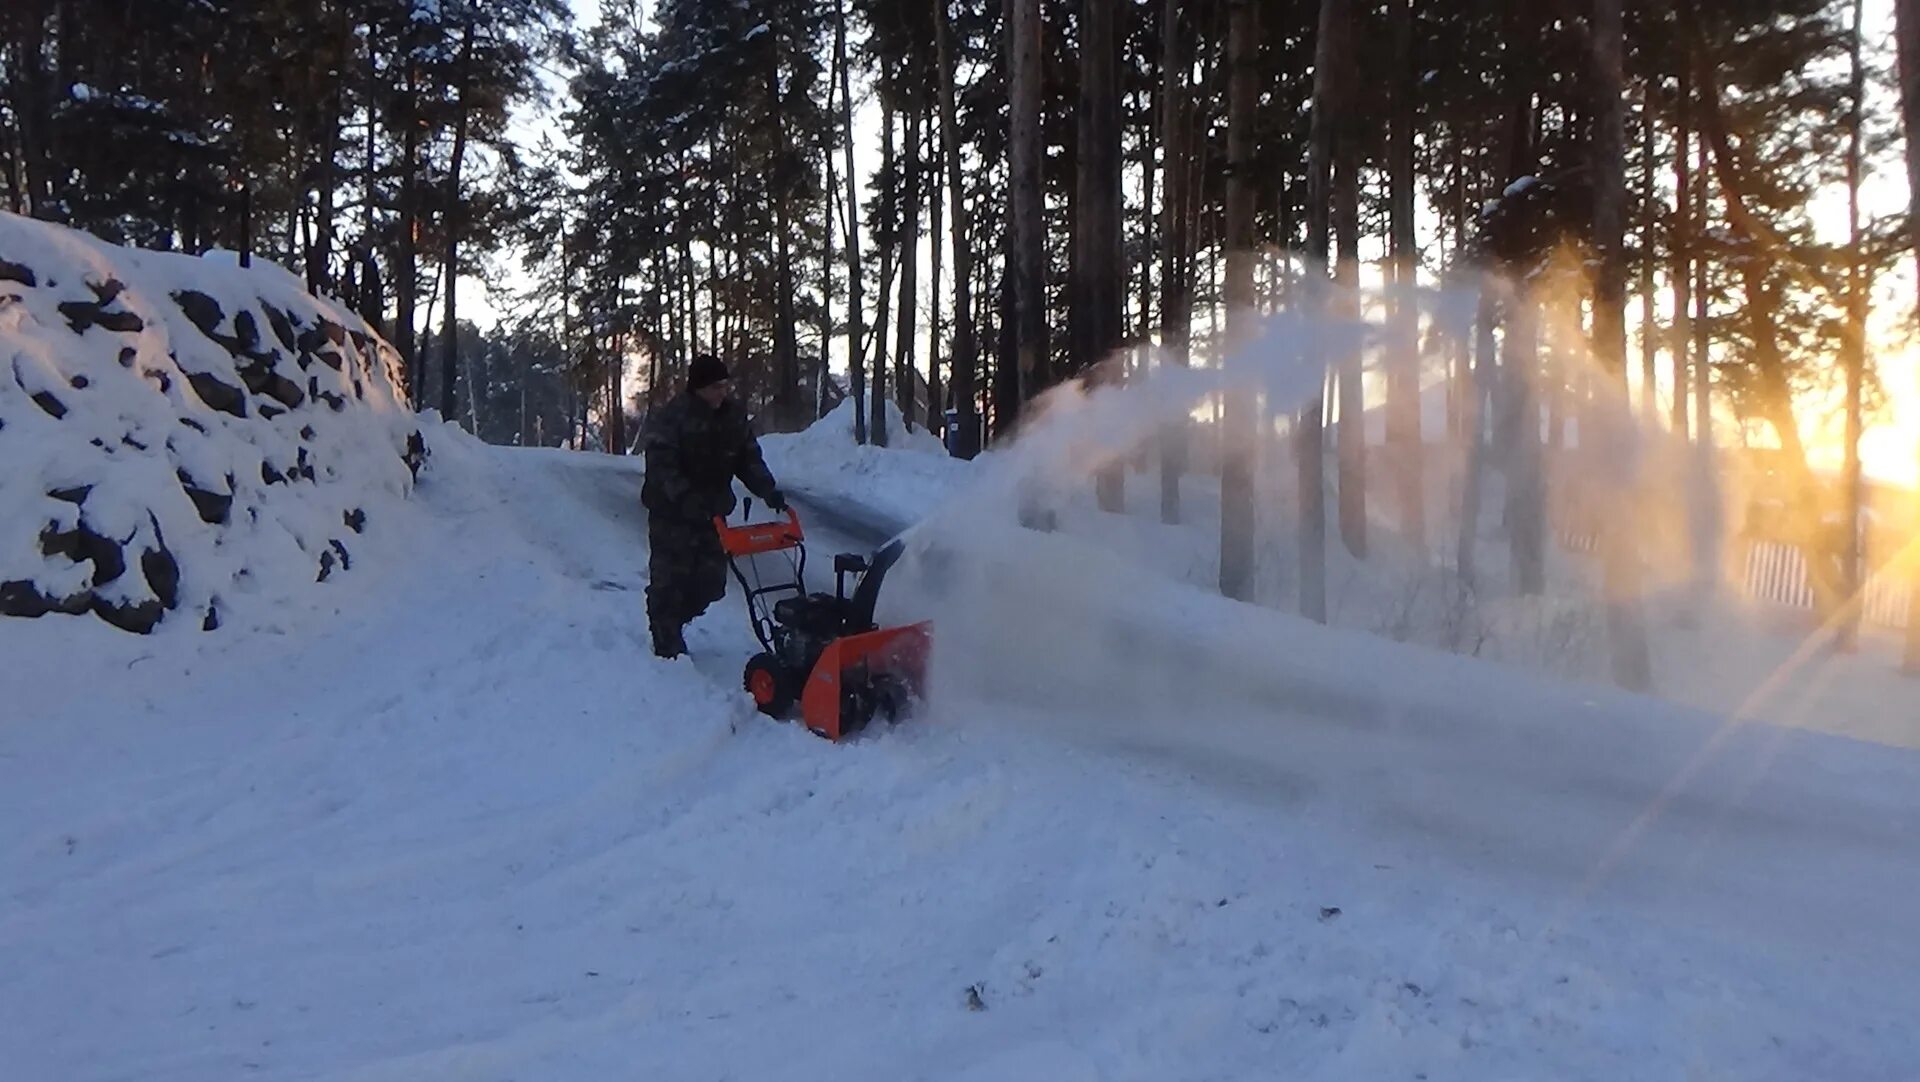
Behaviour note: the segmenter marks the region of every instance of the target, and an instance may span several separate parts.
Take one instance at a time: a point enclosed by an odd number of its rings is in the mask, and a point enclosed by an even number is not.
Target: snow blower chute
[[[904,540],[895,539],[869,557],[844,553],[834,557],[835,593],[808,593],[805,585],[806,553],[804,532],[798,514],[789,508],[785,520],[732,526],[719,517],[714,522],[733,573],[743,588],[754,632],[763,649],[745,665],[744,684],[760,711],[776,718],[789,718],[796,703],[807,729],[835,742],[862,729],[876,716],[898,721],[923,691],[931,639],[927,622],[881,629],[873,620],[883,577],[904,550]],[[771,583],[762,580],[757,557],[781,555],[784,574]],[[744,560],[753,572],[752,581],[741,567]],[[748,500],[742,515],[750,518],[752,505]]]

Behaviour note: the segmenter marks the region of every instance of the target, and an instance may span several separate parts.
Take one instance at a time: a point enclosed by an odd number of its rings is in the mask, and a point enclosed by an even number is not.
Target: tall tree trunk
[[[1542,378],[1539,329],[1543,299],[1520,284],[1507,314],[1507,328],[1502,345],[1501,364],[1504,415],[1498,419],[1506,451],[1506,516],[1516,592],[1533,597],[1545,591],[1547,549],[1540,397]]]
[[[418,78],[412,48],[413,33],[409,30],[402,38],[401,53],[406,66],[406,93],[403,97],[398,118],[403,130],[399,203],[400,225],[395,273],[396,314],[394,340],[400,351],[410,397],[416,410],[424,408],[423,359],[416,350],[416,295],[418,288],[417,254],[419,237],[419,153]]]
[[[376,233],[377,184],[380,171],[377,150],[377,136],[381,117],[378,111],[382,83],[379,64],[381,41],[379,19],[371,15],[363,25],[366,38],[365,57],[365,81],[362,92],[365,117],[362,174],[362,208],[361,243],[371,251],[374,246]]]
[[[1449,336],[1447,344],[1449,386],[1447,400],[1447,430],[1464,452],[1466,402],[1471,392],[1473,356],[1471,335],[1463,333]],[[1449,213],[1452,244],[1447,258],[1450,265],[1461,266],[1465,263],[1467,207],[1467,168],[1463,149],[1456,140],[1451,155],[1452,180],[1451,187],[1452,206]]]
[[[19,131],[24,210],[37,218],[51,218],[54,181],[48,122],[53,115],[49,93],[52,77],[45,67],[46,25],[54,7],[50,0],[26,0],[14,16],[22,29],[11,49],[6,67],[9,98]]]
[[[21,215],[26,213],[26,197],[21,178],[21,165],[22,155],[17,127],[12,125],[0,126],[0,132],[4,137],[4,146],[0,148],[0,174],[4,174],[7,197],[7,208],[10,213]],[[180,227],[184,237],[191,232],[186,223],[186,215],[182,213]],[[189,246],[186,251],[194,252]]]
[[[927,375],[928,393],[925,418],[928,429],[941,436],[943,443],[948,438],[940,363],[944,350],[944,327],[942,297],[942,275],[944,254],[949,242],[945,228],[942,195],[944,191],[940,167],[943,159],[938,138],[940,126],[936,109],[927,119],[928,159],[933,173],[933,186],[930,202],[930,227],[929,332],[927,344]]]
[[[92,139],[92,128],[85,129],[76,137],[64,134],[61,128],[47,123],[43,128],[46,138],[47,174],[47,203],[43,217],[71,221],[73,204],[77,196],[75,162],[91,160],[86,145]],[[50,116],[55,103],[66,97],[78,74],[77,59],[82,50],[73,46],[81,19],[76,10],[76,0],[56,0],[53,37],[56,56],[51,84],[44,86],[40,101],[49,112],[42,114],[43,123]],[[248,243],[240,247],[241,262],[247,266],[251,249]],[[244,129],[241,135],[244,143],[247,133]]]
[[[651,268],[648,304],[649,334],[645,392],[640,405],[642,427],[659,400],[659,392],[663,382],[662,359],[666,330],[659,324],[665,313],[664,297],[664,276],[661,253],[656,251],[650,260]]]
[[[626,334],[624,330],[614,333],[610,340],[609,356],[607,360],[606,405],[607,417],[606,421],[607,453],[617,455],[625,452],[623,387]],[[620,307],[616,299],[615,308]]]
[[[899,233],[900,283],[895,355],[895,397],[904,424],[910,433],[916,417],[914,380],[916,351],[918,238],[920,234],[920,217],[922,180],[920,147],[921,131],[921,112],[917,103],[910,103],[906,111],[904,151],[906,160],[904,169],[906,201]]]
[[[1255,308],[1253,272],[1259,256],[1254,246],[1254,190],[1255,112],[1259,81],[1257,70],[1260,0],[1229,0],[1229,96],[1225,241],[1227,249],[1226,294],[1229,355],[1251,341],[1258,314]],[[1222,435],[1220,590],[1224,596],[1244,601],[1253,599],[1255,514],[1254,469],[1259,409],[1257,393],[1251,386],[1226,388]]]
[[[1539,395],[1545,416],[1544,456],[1543,463],[1547,470],[1559,460],[1559,452],[1571,443],[1562,439],[1563,432],[1571,425],[1570,408],[1578,402],[1572,387],[1574,370],[1567,362],[1550,333],[1539,351],[1538,378]],[[1565,306],[1550,298],[1543,303],[1545,322],[1550,328],[1555,321],[1554,311]]]
[[[669,370],[677,371],[686,364],[687,354],[682,283],[677,261],[670,259],[675,250],[672,242],[664,239],[655,257],[656,273],[663,285],[668,326]],[[563,267],[563,280],[570,283],[570,273]],[[571,341],[571,334],[564,340]]]
[[[774,363],[774,412],[782,427],[796,427],[801,420],[796,307],[794,301],[795,282],[790,237],[790,207],[787,170],[790,154],[790,144],[786,124],[786,110],[781,83],[780,64],[776,43],[773,61],[768,65],[767,86],[774,128],[776,166],[772,196],[775,222],[775,271],[776,275]]]
[[[1346,548],[1355,557],[1364,559],[1368,551],[1367,489],[1368,455],[1366,436],[1363,353],[1355,347],[1339,357],[1338,386],[1339,419],[1337,432],[1338,512],[1341,537]],[[1339,319],[1357,321],[1360,315],[1359,278],[1359,179],[1360,151],[1358,133],[1352,129],[1352,119],[1343,115],[1337,127],[1334,155],[1334,210],[1337,244],[1334,309]]]
[[[872,334],[872,378],[870,404],[870,425],[871,443],[884,448],[888,444],[887,415],[888,361],[886,343],[891,309],[894,263],[899,228],[895,195],[898,181],[893,138],[893,111],[889,99],[882,93],[882,167],[880,173],[885,187],[880,194],[880,221],[874,228],[880,259],[879,294],[878,308]],[[882,58],[882,88],[892,82],[891,62]]]
[[[1640,326],[1642,409],[1650,429],[1659,422],[1658,396],[1657,348],[1660,335],[1656,313],[1654,289],[1654,254],[1657,249],[1656,228],[1654,89],[1650,80],[1642,95],[1641,126],[1641,219],[1639,231],[1638,292],[1641,303]]]
[[[1336,377],[1338,424],[1336,435],[1338,519],[1342,542],[1352,555],[1363,559],[1368,553],[1367,490],[1368,459],[1363,353],[1355,347],[1339,356]],[[1344,94],[1336,117],[1333,151],[1333,221],[1337,248],[1333,310],[1337,319],[1357,322],[1361,313],[1359,290],[1359,199],[1361,144],[1354,107],[1357,95]]]
[[[1362,352],[1355,347],[1341,354],[1336,385],[1340,391],[1340,427],[1335,435],[1340,482],[1340,540],[1357,559],[1367,557],[1367,386]],[[1332,178],[1332,212],[1339,256],[1334,261],[1334,314],[1343,320],[1359,320],[1359,149],[1355,132],[1344,130],[1334,138],[1334,174]]]
[[[815,418],[824,418],[829,410],[830,354],[834,323],[831,315],[836,267],[834,238],[835,222],[839,215],[837,176],[833,153],[834,125],[829,120],[823,144],[826,175],[824,190],[826,198],[825,226],[823,233],[821,332],[815,391]],[[839,55],[836,51],[834,67],[829,77],[828,96],[831,103],[833,84],[839,72]],[[825,115],[832,115],[829,108]]]
[[[1495,376],[1495,330],[1498,314],[1491,278],[1482,285],[1474,325],[1474,340],[1469,359],[1472,370],[1462,402],[1461,433],[1465,444],[1459,532],[1456,555],[1456,573],[1469,591],[1476,587],[1478,576],[1477,556],[1489,443],[1485,429],[1485,419],[1491,410]]]
[[[970,459],[980,451],[975,385],[977,359],[972,284],[974,269],[970,247],[971,233],[963,183],[956,113],[955,66],[946,0],[931,0],[935,9],[936,45],[940,70],[941,128],[953,222],[953,244],[956,298],[954,315],[955,335],[951,366],[952,384],[959,429],[950,451],[958,457]]]
[[[999,437],[1010,435],[1019,413],[1019,359],[1017,335],[1017,302],[1014,283],[1013,255],[1003,230],[1001,257],[1002,264],[996,294],[998,304],[993,317],[998,329],[992,374],[988,381],[987,399],[990,405],[991,416],[988,431]],[[1040,512],[1040,508],[1023,504],[1020,509],[1022,523],[1032,524]]]
[[[1862,0],[1853,0],[1851,25],[1847,173],[1849,240],[1847,275],[1846,322],[1843,335],[1842,356],[1845,379],[1844,513],[1841,576],[1846,599],[1838,632],[1838,644],[1843,651],[1856,648],[1866,571],[1861,528],[1864,512],[1864,479],[1859,447],[1863,432],[1863,400],[1870,290],[1865,264],[1860,209],[1864,80],[1862,61]]]
[[[472,75],[472,48],[475,26],[471,17],[463,27],[456,104],[456,124],[445,195],[445,244],[443,278],[445,315],[441,368],[441,415],[450,420],[455,414],[456,375],[459,367],[459,346],[457,330],[456,299],[459,270],[458,256],[459,240],[463,227],[460,183],[469,132],[471,109],[467,97]]]
[[[1909,230],[1911,244],[1920,263],[1920,0],[1895,0],[1897,55],[1901,104],[1910,194]],[[1912,570],[1913,586],[1909,611],[1904,667],[1909,674],[1920,675],[1920,567]],[[1920,532],[1911,543],[1920,550]],[[1920,505],[1916,505],[1916,521],[1920,523]]]
[[[1676,101],[1676,138],[1673,165],[1675,189],[1675,215],[1671,241],[1670,271],[1673,303],[1673,327],[1669,338],[1673,393],[1670,428],[1682,443],[1689,437],[1689,398],[1693,222],[1691,200],[1691,82],[1687,65],[1682,62]]]
[[[1332,178],[1334,147],[1340,130],[1346,123],[1346,70],[1352,59],[1351,14],[1344,0],[1321,0],[1318,19],[1309,138],[1307,261],[1314,282],[1316,307],[1326,313],[1331,296],[1330,267],[1333,201]],[[1323,623],[1328,620],[1326,570],[1326,517],[1324,479],[1324,396],[1316,395],[1302,410],[1295,423],[1299,494],[1300,612],[1309,619]]]
[[[1018,380],[1017,403],[1033,398],[1048,382],[1045,274],[1046,261],[1041,129],[1042,25],[1040,0],[1010,0],[1011,22],[1007,32],[1011,97],[1009,162],[1010,178],[1009,231],[1013,269],[1014,325]],[[1008,419],[1002,419],[997,426],[1004,428]]]
[[[1595,290],[1595,340],[1598,359],[1623,389],[1625,384],[1625,271],[1623,256],[1626,198],[1622,0],[1593,0],[1593,27],[1595,163],[1594,232],[1600,268]],[[1609,512],[1604,515],[1600,539],[1609,644],[1615,680],[1630,690],[1648,690],[1651,685],[1651,662],[1641,611],[1641,575],[1631,492],[1617,485]],[[1618,418],[1611,424],[1601,424],[1602,438],[1621,439],[1628,427]],[[1600,395],[1599,409],[1608,410],[1609,395]],[[1618,462],[1626,448],[1607,457]]]
[[[573,284],[572,258],[573,248],[567,216],[562,212],[559,233],[561,249],[561,340],[562,360],[569,394],[577,394],[580,382],[579,365],[580,359],[574,336],[572,288]],[[569,401],[567,445],[576,449],[584,449],[584,429],[574,429],[574,405]]]
[[[1178,0],[1163,0],[1162,129],[1165,181],[1163,185],[1161,255],[1161,330],[1163,361],[1183,368],[1189,365],[1188,347],[1191,330],[1191,263],[1187,181],[1190,174],[1188,142],[1191,108],[1188,83],[1192,67],[1192,29]],[[1182,415],[1168,422],[1161,431],[1161,521],[1177,525],[1181,519],[1180,481],[1186,466],[1191,423]]]
[[[1143,346],[1151,340],[1154,326],[1152,304],[1154,284],[1153,271],[1156,255],[1154,230],[1156,186],[1155,139],[1154,129],[1158,112],[1154,107],[1158,94],[1156,90],[1146,94],[1138,140],[1142,186],[1141,216],[1139,237],[1141,259],[1138,268],[1138,321],[1135,341]],[[1143,354],[1139,362],[1143,367],[1146,362]]]
[[[374,249],[368,245],[358,254],[359,274],[357,292],[357,309],[362,317],[375,332],[384,336],[389,333],[385,322],[384,293],[380,269]]]
[[[323,125],[316,171],[317,207],[316,215],[317,235],[308,253],[307,272],[310,292],[330,291],[333,287],[332,271],[335,231],[336,168],[342,131],[344,81],[343,77],[334,81],[323,110]],[[342,12],[341,36],[346,37],[350,32]]]
[[[678,268],[680,272],[687,354],[686,361],[690,363],[692,355],[702,352],[698,303],[698,266],[693,258],[692,239],[694,224],[693,214],[685,214],[676,225],[679,254]],[[680,168],[683,176],[688,168],[684,154],[680,158]],[[832,268],[829,251],[829,273]]]
[[[1533,596],[1544,591],[1547,536],[1539,391],[1541,380],[1538,353],[1538,308],[1544,299],[1530,287],[1525,266],[1508,270],[1519,273],[1505,299],[1507,330],[1500,349],[1498,376],[1492,387],[1493,436],[1506,478],[1505,522],[1516,591]],[[1503,89],[1508,98],[1504,139],[1505,162],[1501,184],[1536,172],[1542,109],[1537,107],[1533,83],[1537,77],[1527,43],[1536,31],[1540,14],[1527,0],[1511,0],[1506,11],[1502,67]]]
[[[1394,290],[1386,408],[1392,468],[1398,484],[1401,528],[1408,541],[1424,549],[1426,534],[1424,460],[1419,348],[1415,204],[1415,135],[1414,128],[1416,81],[1413,50],[1413,0],[1394,0],[1391,10],[1393,25],[1392,106],[1389,155],[1390,251]]]
[[[1717,446],[1712,414],[1712,331],[1708,257],[1699,242],[1708,232],[1709,147],[1705,137],[1696,140],[1696,160],[1692,190],[1693,203],[1689,218],[1689,246],[1693,260],[1692,362],[1694,451],[1689,470],[1689,525],[1694,561],[1694,588],[1703,604],[1719,590],[1720,578],[1722,510],[1715,480]],[[1689,97],[1690,104],[1698,105],[1697,98]]]
[[[1121,211],[1121,150],[1118,77],[1119,45],[1116,29],[1120,0],[1082,0],[1079,31],[1080,71],[1077,118],[1077,170],[1070,273],[1071,293],[1072,364],[1077,373],[1094,383],[1119,382],[1119,365],[1116,356],[1122,336],[1125,261],[1122,250],[1123,222]],[[1116,458],[1097,475],[1096,494],[1101,510],[1117,513],[1124,509],[1124,460]]]

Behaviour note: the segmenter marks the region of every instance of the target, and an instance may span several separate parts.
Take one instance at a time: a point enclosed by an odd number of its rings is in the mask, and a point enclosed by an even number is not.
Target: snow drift
[[[396,352],[363,321],[336,302],[313,297],[289,272],[263,263],[243,270],[230,252],[192,256],[125,249],[58,226],[0,213],[0,463],[0,615],[90,612],[127,631],[148,632],[170,614],[186,613],[210,629],[237,595],[275,596],[350,568],[353,536],[369,528],[369,504],[405,497],[426,451],[401,385]]]
[[[895,404],[886,402],[888,446],[882,447],[854,443],[854,403],[848,399],[808,427],[796,433],[768,435],[761,439],[770,464],[783,485],[803,496],[811,494],[892,524],[916,520],[927,514],[942,495],[953,490],[968,476],[969,463],[950,457],[939,437],[920,426],[909,427]]]

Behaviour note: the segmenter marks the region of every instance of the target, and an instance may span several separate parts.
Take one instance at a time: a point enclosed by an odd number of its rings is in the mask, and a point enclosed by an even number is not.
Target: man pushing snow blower
[[[729,562],[713,523],[730,515],[736,504],[731,482],[736,478],[773,510],[784,511],[787,503],[766,463],[745,408],[731,397],[731,376],[722,361],[701,353],[690,364],[686,389],[652,415],[644,437],[645,470],[641,501],[647,512],[650,553],[646,601],[655,654],[666,659],[685,654],[684,627],[725,595]]]

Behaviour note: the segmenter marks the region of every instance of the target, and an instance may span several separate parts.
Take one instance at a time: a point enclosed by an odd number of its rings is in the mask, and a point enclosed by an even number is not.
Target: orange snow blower
[[[835,593],[808,593],[805,586],[806,546],[799,516],[789,507],[785,520],[730,526],[723,517],[714,519],[721,545],[744,592],[754,633],[763,649],[745,664],[744,685],[762,713],[785,720],[798,704],[803,723],[813,733],[834,741],[858,732],[878,715],[893,723],[906,715],[923,692],[931,640],[928,622],[880,629],[873,619],[883,577],[905,549],[903,540],[895,539],[869,557],[842,553],[834,558]],[[769,583],[762,579],[758,557],[778,556],[785,572]],[[743,507],[743,517],[751,517],[752,501]],[[751,581],[741,561],[753,572]]]

